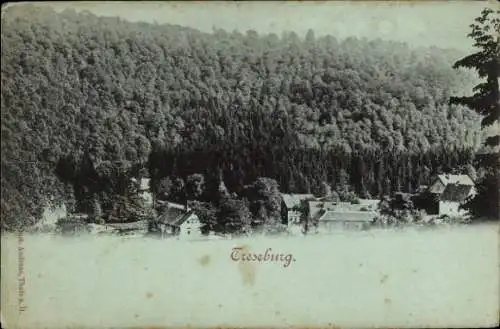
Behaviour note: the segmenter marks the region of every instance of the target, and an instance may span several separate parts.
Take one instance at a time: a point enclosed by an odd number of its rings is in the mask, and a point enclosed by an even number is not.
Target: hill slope
[[[311,30],[303,41],[293,33],[259,36],[255,32],[229,33],[219,30],[209,34],[178,26],[135,23],[66,11],[60,14],[44,9],[12,8],[2,21],[2,224],[11,226],[35,211],[48,198],[79,198],[104,191],[122,193],[124,178],[145,168],[156,182],[164,176],[184,176],[198,172],[217,179],[221,175],[230,191],[240,191],[243,185],[260,176],[277,178],[283,191],[306,192],[326,182],[339,190],[349,183],[360,194],[378,195],[399,189],[410,190],[426,182],[433,173],[469,164],[479,141],[477,116],[466,108],[447,105],[449,96],[470,89],[471,76],[452,70],[450,65],[463,54],[436,48],[411,49],[407,44],[386,41],[349,39],[340,41],[331,36],[316,38]]]

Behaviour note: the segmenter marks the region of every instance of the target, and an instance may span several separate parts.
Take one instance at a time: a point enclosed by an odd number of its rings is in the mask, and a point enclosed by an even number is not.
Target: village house
[[[475,184],[471,178],[467,175],[456,175],[444,174],[442,175],[438,175],[429,188],[429,192],[437,196],[438,203],[438,214],[448,216],[462,216],[466,214],[465,210],[458,208],[465,203],[466,199],[476,194]]]
[[[463,209],[460,209],[460,206],[464,204],[469,197],[475,195],[474,187],[470,185],[452,184],[448,184],[443,192],[440,196],[439,203],[439,215],[454,216],[463,216],[467,214],[467,211]]]
[[[364,199],[359,199],[359,203],[344,202],[326,201],[308,201],[308,209],[309,219],[317,220],[321,214],[327,211],[352,212],[373,212],[377,210],[380,200]]]
[[[449,184],[462,185],[470,186],[474,187],[475,185],[472,179],[467,175],[460,175],[442,174],[438,175],[429,188],[429,192],[437,195],[441,195]]]
[[[335,202],[309,201],[308,204],[309,220],[318,231],[324,230],[328,231],[335,228],[350,228],[361,229],[369,225],[376,216],[376,200],[362,200],[366,202],[355,203],[357,204],[346,202]]]
[[[152,207],[153,205],[153,194],[151,190],[150,183],[150,179],[148,178],[142,178],[138,181],[137,179],[133,178],[132,177],[132,182],[137,185],[137,192],[139,195],[144,201],[146,206],[148,206]]]
[[[176,236],[181,238],[194,237],[199,237],[202,233],[201,229],[202,225],[197,215],[190,209],[187,206],[169,202],[165,203],[160,216],[152,224],[152,230],[164,237]]]
[[[67,234],[71,234],[88,231],[89,229],[88,222],[89,224],[89,218],[88,214],[80,213],[72,213],[74,214],[69,214],[65,217],[60,218],[57,222],[57,230],[62,233]]]
[[[289,226],[299,224],[301,220],[303,214],[301,210],[300,211],[301,202],[307,200],[316,198],[311,194],[282,194],[281,214],[282,218],[282,223]]]
[[[317,220],[316,225],[319,230],[325,230],[327,231],[335,229],[363,229],[368,227],[375,217],[376,217],[377,213],[373,211],[347,211],[338,210],[334,211],[327,211],[322,214]]]
[[[54,206],[49,204],[44,207],[42,215],[40,219],[33,227],[35,230],[42,231],[54,231],[57,225],[60,220],[68,217],[68,213],[65,205]]]

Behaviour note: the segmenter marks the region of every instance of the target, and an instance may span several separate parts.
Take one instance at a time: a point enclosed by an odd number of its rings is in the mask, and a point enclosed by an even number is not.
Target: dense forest
[[[453,70],[452,65],[464,53],[440,48],[415,48],[400,42],[351,38],[338,40],[333,36],[316,37],[311,29],[304,38],[293,32],[259,35],[255,31],[231,32],[214,29],[213,33],[205,33],[189,28],[165,24],[135,23],[70,11],[57,13],[48,9],[24,6],[20,9],[12,8],[2,17],[1,161],[1,208],[2,228],[12,228],[34,220],[42,205],[49,200],[77,205],[86,199],[106,212],[127,193],[130,177],[150,176],[156,193],[194,194],[193,198],[208,203],[223,188],[234,195],[236,204],[247,186],[260,177],[274,178],[281,192],[322,194],[326,189],[376,198],[399,191],[413,192],[439,171],[472,170],[473,155],[481,142],[479,116],[465,107],[448,103],[450,96],[470,92],[475,80],[469,72]],[[205,193],[188,193],[186,187],[199,177]]]

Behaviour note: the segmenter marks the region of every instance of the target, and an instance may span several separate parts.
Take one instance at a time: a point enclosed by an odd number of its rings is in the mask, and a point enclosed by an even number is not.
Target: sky
[[[478,16],[484,7],[499,6],[496,1],[333,1],[303,2],[295,1],[281,2],[275,1],[263,2],[259,1],[245,2],[204,2],[200,1],[180,2],[58,2],[46,3],[59,10],[70,8],[77,10],[88,10],[98,15],[107,16],[118,16],[131,21],[139,21],[165,23],[192,27],[202,31],[211,32],[215,26],[229,31],[238,30],[242,32],[252,29],[260,33],[280,33],[284,31],[294,31],[303,36],[309,29],[313,29],[316,36],[330,34],[340,39],[352,36],[402,41],[406,41],[413,46],[437,46],[445,48],[454,48],[466,51],[472,49],[472,41],[466,37],[474,18]]]

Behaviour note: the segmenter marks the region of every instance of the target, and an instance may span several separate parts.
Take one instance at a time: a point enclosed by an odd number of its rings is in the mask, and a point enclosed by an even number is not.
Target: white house
[[[144,201],[146,206],[153,206],[153,195],[151,191],[150,183],[150,179],[148,178],[142,178],[138,181],[134,178],[132,178],[132,182],[137,185],[137,191],[139,195]]]
[[[35,229],[45,231],[51,231],[55,229],[57,224],[59,220],[67,217],[68,213],[65,205],[63,204],[58,206],[54,206],[50,204],[47,204],[44,209],[41,218],[34,226]]]
[[[198,237],[202,235],[202,224],[194,211],[183,205],[168,202],[165,209],[157,221],[159,232],[162,237],[175,236],[182,238]]]
[[[162,223],[162,235],[165,236],[173,235],[181,238],[185,238],[200,237],[202,225],[197,215],[190,211],[185,214],[181,216],[171,220],[167,222]]]
[[[465,203],[466,199],[474,195],[475,191],[474,187],[470,185],[452,184],[448,184],[445,188],[439,199],[439,215],[456,216],[462,216],[468,213],[459,207]]]
[[[180,221],[176,223],[179,228],[178,231],[180,237],[198,237],[202,235],[202,224],[197,215],[191,211],[185,215]]]
[[[316,199],[312,194],[282,194],[282,203],[281,207],[282,215],[282,223],[288,225],[288,226],[292,225],[299,224],[302,216],[302,212],[299,209],[302,201],[310,199]]]
[[[468,198],[476,194],[475,182],[467,175],[462,175],[442,174],[437,176],[433,183],[429,186],[428,191],[437,196],[438,202],[438,215],[457,216],[462,216],[466,214],[465,210],[459,208],[466,200]]]

